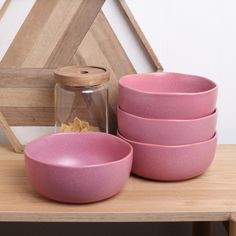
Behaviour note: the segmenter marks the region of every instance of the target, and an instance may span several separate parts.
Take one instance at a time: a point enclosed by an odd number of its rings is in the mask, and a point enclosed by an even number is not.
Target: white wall
[[[233,102],[236,101],[236,92],[234,92],[236,84],[234,64],[236,60],[236,16],[235,12],[236,6],[236,2],[233,0],[223,1],[225,0],[180,0],[176,1],[172,0],[126,0],[135,15],[137,20],[160,60],[166,71],[172,71],[196,74],[208,77],[218,83],[219,87],[219,93],[218,106],[219,114],[218,131],[220,143],[236,143],[236,107]],[[114,0],[107,0],[103,8],[118,37],[138,71],[149,71],[150,67],[131,30],[127,26],[125,21]],[[15,34],[32,6],[35,0],[12,0],[9,10],[0,22],[0,60],[13,39]],[[48,132],[48,130],[14,128],[14,130],[24,143],[42,133]],[[0,0],[0,5],[4,1]],[[31,133],[29,136],[29,129]]]
[[[172,0],[147,0],[143,1],[133,0],[127,0],[140,25],[161,61],[166,71],[172,71],[189,73],[201,75],[208,77],[216,82],[219,86],[218,110],[219,114],[218,127],[219,143],[236,143],[236,104],[236,94],[235,90],[236,84],[236,72],[235,68],[236,56],[236,13],[235,15],[236,4],[236,0],[197,0],[180,0],[176,1]]]

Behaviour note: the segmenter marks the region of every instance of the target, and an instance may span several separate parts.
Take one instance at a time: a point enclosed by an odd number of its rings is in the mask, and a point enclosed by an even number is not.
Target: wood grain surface
[[[70,65],[72,66],[68,66],[57,68],[54,72],[55,78],[55,82],[61,84],[70,86],[85,87],[90,87],[95,86],[102,85],[109,81],[109,73],[105,68],[94,66],[90,66]]]
[[[14,126],[53,126],[55,122],[54,119],[54,107],[0,107],[0,109],[7,121],[9,125]]]
[[[15,152],[20,153],[24,152],[23,151],[23,147],[20,143],[11,129],[8,124],[5,118],[2,113],[1,111],[0,113],[0,127],[3,131],[6,137],[10,143]]]
[[[16,36],[2,60],[0,66],[37,67],[55,67],[68,64],[68,63],[74,55],[77,49],[101,8],[105,0],[72,0],[68,1],[62,0],[37,0],[22,26]]]
[[[54,123],[54,77],[52,69],[45,69],[23,68],[0,68],[0,112],[2,112],[6,119],[9,125],[53,125]]]
[[[12,153],[7,147],[1,146],[0,151],[0,221],[16,221],[79,222],[150,222],[173,221],[218,221],[229,220],[232,213],[236,211],[236,173],[235,169],[236,163],[236,145],[219,145],[217,150],[215,159],[207,172],[200,177],[185,181],[177,182],[155,182],[132,176],[127,183],[121,193],[114,197],[105,201],[92,204],[79,205],[63,204],[49,200],[35,193],[28,183],[25,174],[23,155],[21,154]]]
[[[53,69],[31,68],[0,68],[0,88],[53,88],[55,84],[54,75],[54,71]]]
[[[5,13],[8,8],[9,4],[10,6],[11,0],[5,0],[1,8],[0,9],[0,21],[1,19]]]

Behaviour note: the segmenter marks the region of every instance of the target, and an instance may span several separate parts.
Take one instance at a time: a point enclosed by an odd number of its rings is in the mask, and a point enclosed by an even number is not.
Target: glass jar
[[[56,132],[76,132],[95,131],[108,132],[108,88],[107,83],[109,79],[109,74],[106,69],[99,67],[74,65],[58,68],[54,72],[56,82],[55,89],[55,124]]]

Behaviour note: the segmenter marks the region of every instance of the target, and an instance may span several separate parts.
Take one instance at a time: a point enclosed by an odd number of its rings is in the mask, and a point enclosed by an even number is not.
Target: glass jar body
[[[96,85],[98,86],[84,87],[69,86],[63,84],[57,83],[55,86],[55,128],[56,132],[76,132],[95,131],[108,132],[108,89],[106,84]]]

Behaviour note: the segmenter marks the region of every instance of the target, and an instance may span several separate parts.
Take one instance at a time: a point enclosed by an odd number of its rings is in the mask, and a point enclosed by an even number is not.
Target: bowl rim
[[[25,159],[29,159],[34,162],[39,163],[39,164],[53,167],[71,169],[80,169],[95,168],[113,165],[117,163],[122,162],[128,159],[133,159],[133,148],[131,144],[119,137],[115,135],[110,134],[101,132],[65,132],[63,133],[54,133],[42,136],[33,140],[25,145],[24,150],[24,155]],[[129,147],[129,151],[127,155],[118,160],[107,162],[100,164],[87,165],[77,166],[67,166],[62,164],[58,164],[48,163],[43,161],[37,160],[29,154],[28,148],[38,142],[46,138],[63,135],[78,135],[95,134],[95,133],[100,135],[109,136],[120,141]]]
[[[209,139],[205,141],[195,143],[180,145],[162,145],[146,143],[139,142],[131,140],[125,137],[117,130],[117,135],[123,139],[127,142],[129,142],[140,146],[162,148],[168,148],[172,149],[189,147],[194,146],[203,145],[201,144],[209,143],[217,139],[217,132],[215,132],[213,136]]]
[[[201,117],[197,118],[187,119],[174,119],[156,118],[148,118],[140,116],[135,115],[126,111],[124,111],[118,104],[117,109],[117,113],[123,113],[127,116],[129,116],[135,119],[139,119],[140,120],[154,122],[154,121],[159,122],[192,122],[204,120],[208,119],[212,117],[217,117],[218,113],[218,109],[216,107],[214,110],[211,114]]]
[[[169,96],[178,95],[191,96],[205,94],[212,92],[218,89],[218,85],[213,81],[205,77],[196,75],[180,73],[172,72],[156,72],[152,73],[148,73],[130,74],[126,75],[121,77],[119,81],[119,86],[124,88],[128,90],[144,94],[151,95],[156,95]],[[214,87],[210,89],[205,91],[188,93],[189,92],[150,92],[142,90],[132,88],[128,87],[123,84],[122,85],[122,80],[123,80],[130,77],[131,76],[139,76],[143,75],[152,76],[152,75],[157,76],[159,73],[159,75],[161,74],[163,75],[168,74],[179,75],[195,77],[201,79],[205,80],[205,81],[210,83],[214,85]]]

